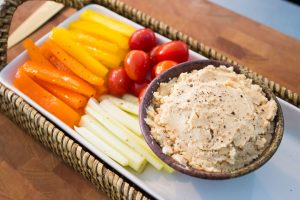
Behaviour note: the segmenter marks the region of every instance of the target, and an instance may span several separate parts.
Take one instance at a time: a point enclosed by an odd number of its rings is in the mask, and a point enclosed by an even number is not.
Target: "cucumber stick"
[[[122,98],[125,102],[126,101],[130,103],[132,103],[138,105],[139,104],[138,99],[137,97],[130,94],[125,94],[125,96],[124,94]]]
[[[146,161],[144,157],[143,157],[121,141],[109,131],[105,128],[95,119],[92,116],[88,115],[84,115],[83,117],[82,115],[80,122],[80,126],[86,128],[93,133],[102,140],[104,141],[128,159],[128,165],[136,171],[140,171],[144,166]]]
[[[140,136],[142,135],[140,129],[139,122],[132,117],[128,114],[112,103],[107,99],[105,99],[101,101],[99,105],[102,109],[109,113],[113,118],[135,133]]]
[[[106,99],[107,99],[121,109],[127,112],[135,115],[138,116],[139,108],[140,107],[136,104],[134,104],[132,103],[119,98],[113,97],[115,96],[107,95],[103,95],[102,97],[101,95],[100,101]]]
[[[128,159],[105,142],[97,137],[92,133],[90,131],[83,127],[74,127],[75,131],[90,143],[96,148],[123,166],[127,166],[129,163]]]
[[[122,125],[120,124],[115,120],[97,104],[95,100],[91,98],[88,103],[86,109],[86,113],[93,116],[96,119],[105,127],[118,137],[121,140],[128,145],[133,149],[138,152],[143,156],[145,157],[147,161],[151,164],[157,169],[159,170],[163,168],[163,166],[162,161],[158,158],[154,154],[149,148],[143,139],[137,136],[133,133],[129,131],[126,127],[122,128],[121,129]]]

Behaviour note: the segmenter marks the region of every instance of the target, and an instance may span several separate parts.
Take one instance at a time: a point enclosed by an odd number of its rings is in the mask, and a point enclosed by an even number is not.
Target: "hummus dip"
[[[228,172],[242,167],[248,164],[259,156],[270,142],[274,127],[272,122],[277,112],[277,106],[275,100],[268,100],[259,85],[252,84],[252,81],[241,74],[236,74],[231,66],[228,68],[224,66],[216,67],[210,65],[201,70],[195,70],[189,73],[182,73],[178,78],[174,78],[166,83],[161,83],[158,89],[154,94],[152,103],[148,108],[146,122],[151,129],[151,134],[161,147],[163,152],[188,168],[190,167],[211,172]]]

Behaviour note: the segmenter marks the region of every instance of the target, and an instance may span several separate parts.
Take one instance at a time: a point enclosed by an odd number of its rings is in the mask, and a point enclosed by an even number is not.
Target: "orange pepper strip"
[[[85,106],[88,100],[87,98],[80,94],[66,89],[43,81],[38,80],[40,81],[36,81],[36,82],[51,93],[55,96],[63,101],[70,106],[75,109],[77,109],[81,108]]]
[[[77,92],[87,97],[89,97],[94,96],[96,92],[94,88],[86,82],[74,75],[59,70],[55,68],[51,68],[46,66],[42,66],[32,61],[26,61],[21,67],[31,78],[41,80],[68,89],[72,91]]]
[[[62,49],[52,41],[51,40],[47,40],[44,44],[45,46],[55,57],[75,74],[84,80],[88,82],[93,85],[102,86],[104,83],[103,79],[95,75],[91,72],[84,66],[72,57],[69,55]]]
[[[67,105],[62,101],[54,96],[31,79],[24,71],[20,70],[19,69],[16,75],[16,79],[14,81],[14,85],[22,92],[29,97],[38,104],[52,114],[61,120],[69,126],[73,128],[73,126],[78,125],[80,118],[79,114],[77,112]]]
[[[35,45],[31,39],[25,39],[23,43],[23,45],[27,50],[28,53],[31,60],[36,62],[43,66],[44,65],[46,65],[50,67],[53,67],[51,63],[45,58],[39,48]]]

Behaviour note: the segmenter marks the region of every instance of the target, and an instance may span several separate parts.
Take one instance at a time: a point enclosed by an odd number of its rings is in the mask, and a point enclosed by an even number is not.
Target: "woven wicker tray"
[[[105,164],[61,131],[21,98],[0,83],[0,110],[32,136],[40,141],[46,146],[62,158],[67,163],[78,171],[100,189],[104,191],[107,195],[113,199],[118,199],[122,198],[131,199],[147,199],[151,197],[142,190],[118,173]],[[187,43],[191,49],[209,58],[219,60],[226,61],[230,63],[237,64],[236,62],[186,35],[161,22],[154,19],[142,12],[128,6],[120,1],[114,0],[99,0],[94,2],[107,8],[127,18],[153,30],[173,40],[181,40]],[[2,68],[6,66],[7,44],[8,34],[12,16],[17,7],[25,1],[20,0],[6,0],[2,6],[0,12],[0,44],[0,67]],[[248,68],[241,66],[248,75],[253,79],[263,81],[276,95],[300,108],[300,96],[297,94],[249,70]],[[66,1],[60,0],[56,1],[63,3],[67,6],[79,9],[91,2],[90,1],[78,0],[72,0]]]

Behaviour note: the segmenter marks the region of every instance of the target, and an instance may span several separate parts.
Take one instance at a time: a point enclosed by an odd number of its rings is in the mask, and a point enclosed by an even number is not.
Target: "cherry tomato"
[[[156,56],[158,53],[159,48],[160,50],[161,45],[159,45],[155,47],[150,51],[149,56],[151,64],[151,66],[155,65],[157,62],[157,56]]]
[[[139,83],[134,82],[131,86],[131,90],[132,94],[138,97],[142,89],[150,83],[150,80],[145,79],[147,80],[143,81],[145,82]]]
[[[145,28],[144,29],[140,29],[134,32],[131,36],[129,40],[129,45],[131,50],[142,50],[146,52],[150,51],[152,48],[156,46],[156,38],[154,33],[151,29]]]
[[[121,96],[128,92],[130,88],[131,84],[131,80],[130,79],[123,68],[119,68],[112,70],[108,75],[108,83],[107,81],[108,87],[109,93],[110,93],[116,96]]]
[[[144,80],[150,67],[150,61],[148,55],[144,52],[140,50],[131,50],[126,56],[125,60],[124,61],[124,67],[127,74],[131,79],[137,82],[140,82]]]
[[[177,65],[177,63],[173,61],[169,60],[165,60],[167,61],[162,61],[157,64],[152,68],[152,72],[151,75],[152,79],[153,79],[164,72],[165,71],[176,65]]]
[[[143,97],[146,91],[149,84],[147,85],[145,85],[141,90],[138,97],[139,103],[141,103]]]
[[[154,52],[150,53],[151,57],[152,60],[156,63],[166,60],[170,60],[174,61],[178,63],[184,62],[188,60],[189,54],[187,45],[183,42],[179,41],[172,41],[162,45],[157,49],[153,49]]]

